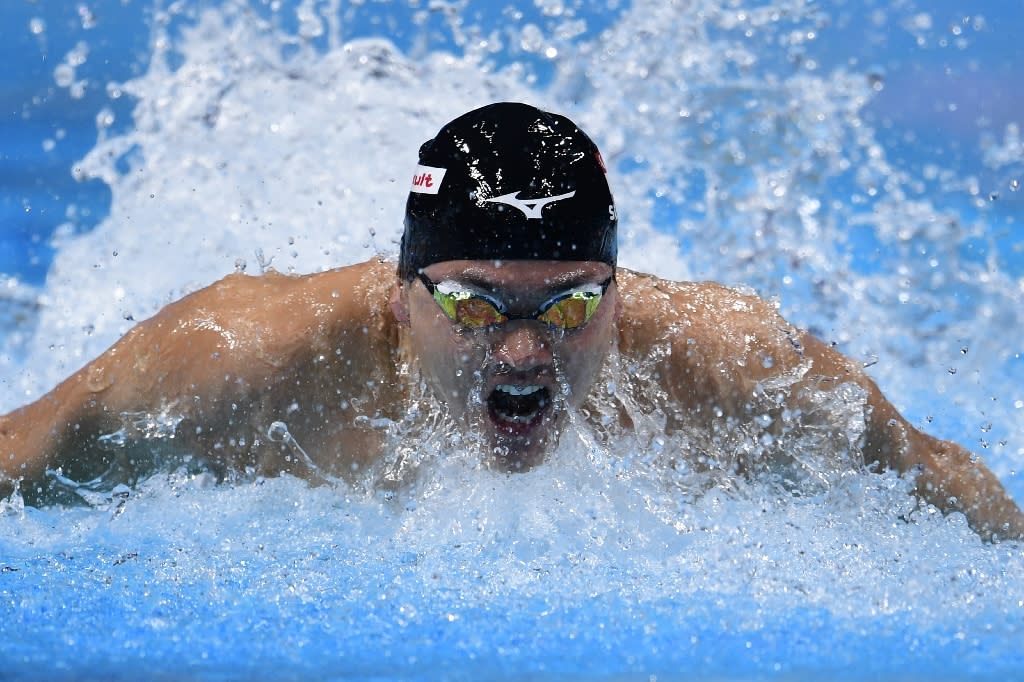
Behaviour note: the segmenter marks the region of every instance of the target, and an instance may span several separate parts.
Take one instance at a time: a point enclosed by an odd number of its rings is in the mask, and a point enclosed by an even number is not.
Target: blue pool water
[[[466,3],[224,0],[36,2],[13,0],[0,6],[0,127],[0,412],[39,396],[161,305],[241,267],[309,272],[396,251],[405,179],[418,144],[454,115],[494,99],[524,100],[573,115],[600,142],[623,218],[622,264],[677,279],[715,279],[777,299],[784,315],[864,362],[885,392],[916,425],[978,451],[1018,500],[1024,500],[1024,346],[1024,144],[1021,133],[1024,14],[1017,2],[965,3],[736,2]],[[163,472],[129,490],[106,491],[77,506],[23,507],[17,497],[0,502],[0,677],[7,679],[1011,679],[1024,676],[1024,545],[982,545],[960,517],[917,506],[898,477],[844,471],[793,498],[756,482],[696,496],[643,463],[638,443],[620,442],[605,450],[572,433],[539,471],[511,478],[481,470],[470,453],[432,451],[424,444],[418,483],[395,498],[283,478],[219,485],[186,468]]]

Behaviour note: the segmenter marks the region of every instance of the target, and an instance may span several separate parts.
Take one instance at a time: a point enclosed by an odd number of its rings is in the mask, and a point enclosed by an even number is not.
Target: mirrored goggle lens
[[[471,296],[456,303],[456,313],[454,320],[466,327],[475,328],[488,327],[505,322],[508,318],[491,302],[477,296]]]
[[[551,303],[542,313],[538,315],[537,319],[551,326],[562,329],[575,329],[589,322],[601,301],[602,295],[601,291],[575,291]]]
[[[468,328],[481,328],[493,326],[507,321],[510,317],[501,311],[495,303],[481,296],[466,291],[444,292],[435,288],[433,297],[451,320]],[[551,302],[540,312],[530,316],[552,327],[565,330],[575,329],[584,325],[592,318],[602,298],[602,290],[594,291],[574,291]]]
[[[493,303],[484,298],[468,292],[460,292],[446,293],[435,288],[434,298],[451,320],[468,328],[478,328],[487,327],[502,323],[508,319]]]

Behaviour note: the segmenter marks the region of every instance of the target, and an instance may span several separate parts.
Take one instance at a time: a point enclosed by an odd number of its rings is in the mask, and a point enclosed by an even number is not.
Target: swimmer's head
[[[536,260],[597,261],[615,265],[617,253],[616,212],[599,151],[589,137],[567,118],[521,103],[494,103],[463,115],[444,126],[434,139],[422,144],[407,203],[398,274],[404,281],[412,281],[421,269],[435,263],[456,260]]]

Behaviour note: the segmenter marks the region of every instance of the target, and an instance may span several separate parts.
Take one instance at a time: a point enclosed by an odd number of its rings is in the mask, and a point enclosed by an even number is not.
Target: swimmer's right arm
[[[272,272],[256,277],[235,274],[171,304],[124,335],[112,347],[37,401],[0,417],[0,471],[8,493],[14,480],[39,481],[48,469],[64,468],[103,457],[97,438],[122,428],[126,413],[170,414],[192,434],[201,432],[228,442],[233,430],[251,439],[253,414],[290,404],[294,396],[345,390],[347,381],[363,381],[357,370],[340,377],[318,362],[322,358],[345,357],[352,368],[368,362],[367,302],[352,295],[364,280],[372,279],[381,264],[370,262],[316,275],[296,278]],[[219,450],[223,457],[238,454]]]
[[[214,416],[207,413],[228,397],[241,398],[253,379],[255,365],[246,366],[240,349],[254,346],[253,328],[240,328],[227,320],[226,310],[239,310],[243,318],[253,295],[253,279],[232,276],[171,304],[151,318],[135,326],[105,352],[36,401],[0,418],[0,471],[7,480],[40,480],[46,470],[99,457],[97,437],[120,429],[124,412],[157,412],[167,407],[183,418],[205,422]]]

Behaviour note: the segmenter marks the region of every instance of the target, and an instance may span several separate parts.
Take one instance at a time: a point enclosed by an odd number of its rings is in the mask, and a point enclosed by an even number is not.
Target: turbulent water
[[[1012,474],[1024,459],[1024,363],[1020,355],[1024,285],[1017,210],[995,207],[992,193],[1012,194],[1024,168],[1015,127],[996,131],[980,151],[987,174],[976,178],[941,165],[908,163],[885,145],[867,109],[885,86],[883,74],[858,62],[825,68],[812,58],[842,10],[794,0],[763,4],[636,1],[589,15],[556,0],[502,13],[458,3],[253,2],[160,5],[153,13],[151,62],[137,78],[107,86],[112,108],[98,115],[99,140],[73,173],[103,180],[113,191],[109,216],[85,235],[64,228],[43,289],[11,286],[26,301],[3,338],[3,411],[39,395],[166,303],[235,270],[315,271],[396,252],[407,181],[418,145],[453,116],[493,100],[520,100],[569,114],[601,145],[622,216],[621,265],[676,279],[715,279],[777,299],[785,316],[864,362],[887,394],[916,424],[979,451],[1020,500],[1024,488]],[[625,438],[604,448],[584,429],[572,429],[549,463],[528,474],[508,476],[485,470],[469,453],[421,444],[416,479],[395,493],[277,478],[215,485],[209,475],[185,466],[90,498],[92,506],[23,507],[15,495],[0,514],[0,671],[16,676],[134,678],[145,676],[276,679],[346,677],[773,677],[1004,677],[1023,670],[1024,552],[1020,544],[983,545],[957,514],[946,518],[909,497],[907,480],[824,465],[836,452],[809,452],[823,476],[792,491],[759,480],[703,489],[652,466],[651,449],[683,446]],[[923,41],[936,38],[923,14],[891,12]],[[110,121],[123,100],[133,101],[131,126]],[[57,80],[74,87],[74,62]]]

